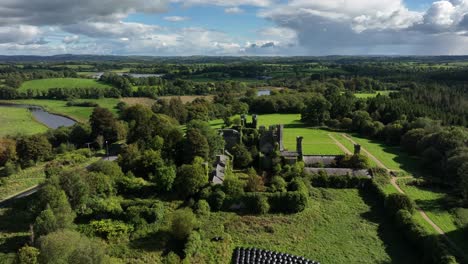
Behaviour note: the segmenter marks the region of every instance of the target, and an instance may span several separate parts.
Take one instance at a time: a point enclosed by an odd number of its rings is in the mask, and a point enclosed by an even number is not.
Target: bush
[[[287,184],[285,180],[281,177],[279,176],[275,176],[271,181],[270,186],[270,190],[273,192],[285,192],[286,190]]]
[[[158,222],[156,221],[161,221],[164,216],[164,205],[158,201],[153,203],[141,203],[133,205],[128,206],[125,211],[126,219],[134,224],[153,223]]]
[[[35,264],[39,263],[38,261],[38,257],[40,253],[40,252],[37,248],[26,245],[20,249],[17,255],[16,263],[19,264]]]
[[[357,177],[348,175],[340,176],[328,176],[323,173],[319,173],[311,176],[311,182],[314,187],[333,188],[341,189],[344,188],[364,188],[370,184],[373,180],[366,177]]]
[[[38,246],[40,250],[40,256],[39,254],[40,263],[56,264],[69,263],[80,264],[97,263],[95,264],[105,263],[108,258],[105,253],[105,249],[101,243],[95,239],[91,239],[84,236],[77,232],[69,230],[61,230],[40,238],[38,242]]]
[[[181,263],[181,260],[179,256],[175,253],[171,251],[165,258],[164,260],[164,264],[177,264]]]
[[[243,196],[245,183],[241,180],[234,176],[229,176],[224,179],[224,180],[223,184],[224,190],[226,194],[232,197],[238,197]]]
[[[198,223],[196,218],[192,211],[188,209],[185,209],[181,210],[175,211],[172,217],[171,226],[171,231],[174,237],[179,240],[186,240],[191,233],[195,227],[197,227]]]
[[[242,203],[244,204],[245,208],[245,212],[253,214],[265,214],[269,212],[270,210],[269,198],[267,193],[247,193],[242,199]]]
[[[186,258],[189,259],[202,249],[202,242],[201,237],[199,233],[195,231],[194,231],[192,232],[191,232],[187,240],[187,242],[184,249],[184,253]]]
[[[199,200],[196,204],[195,208],[196,212],[197,215],[202,216],[206,216],[210,214],[210,206],[206,200]]]
[[[129,233],[133,231],[133,227],[123,222],[109,219],[104,219],[97,221],[91,221],[89,225],[93,234],[101,237],[108,240],[115,239],[128,238]]]
[[[415,209],[415,205],[413,200],[410,199],[407,195],[398,193],[394,193],[387,196],[385,200],[385,206],[388,211],[389,209],[389,212],[394,213],[398,212],[400,210],[405,210],[411,213],[413,213]]]
[[[209,200],[210,207],[215,211],[218,211],[222,209],[224,202],[226,198],[226,194],[222,191],[221,190],[217,190],[210,195]]]

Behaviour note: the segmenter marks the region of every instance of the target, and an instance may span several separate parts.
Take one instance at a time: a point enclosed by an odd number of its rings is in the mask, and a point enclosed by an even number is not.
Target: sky
[[[215,56],[313,56],[336,55],[468,55],[468,0],[446,0],[440,1],[420,0],[204,0],[12,0],[0,0],[0,55],[41,55],[74,54],[126,55],[172,56],[210,55]]]

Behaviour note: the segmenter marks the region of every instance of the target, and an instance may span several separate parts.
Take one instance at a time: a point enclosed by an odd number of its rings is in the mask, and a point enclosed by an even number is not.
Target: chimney
[[[354,147],[354,153],[355,155],[359,155],[361,152],[361,145],[357,144],[355,144]]]
[[[297,152],[299,155],[302,160],[303,153],[303,151],[302,144],[303,138],[302,136],[298,136],[296,139],[296,144],[297,142],[296,148]]]

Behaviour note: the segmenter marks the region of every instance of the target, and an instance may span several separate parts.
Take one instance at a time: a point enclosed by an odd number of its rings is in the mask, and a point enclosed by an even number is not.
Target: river
[[[42,107],[22,104],[12,104],[0,103],[1,108],[2,107],[27,108],[31,111],[35,119],[39,122],[45,125],[50,128],[55,129],[62,126],[67,127],[73,126],[77,122],[69,118],[47,112]]]

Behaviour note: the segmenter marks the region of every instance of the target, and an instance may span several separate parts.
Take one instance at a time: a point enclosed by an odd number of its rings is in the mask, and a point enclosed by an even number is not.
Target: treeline
[[[420,156],[421,164],[427,176],[441,184],[450,186],[456,196],[468,204],[468,155],[468,129],[460,126],[443,126],[440,121],[436,121],[425,117],[429,115],[419,110],[414,101],[409,101],[402,96],[391,97],[381,96],[365,101],[354,98],[351,93],[343,95],[336,93],[323,96],[316,96],[311,98],[306,102],[306,106],[302,112],[302,120],[308,124],[317,126],[326,125],[335,128],[348,130],[369,138],[381,140],[390,145],[401,145],[409,154]],[[434,104],[433,109],[438,108]]]

